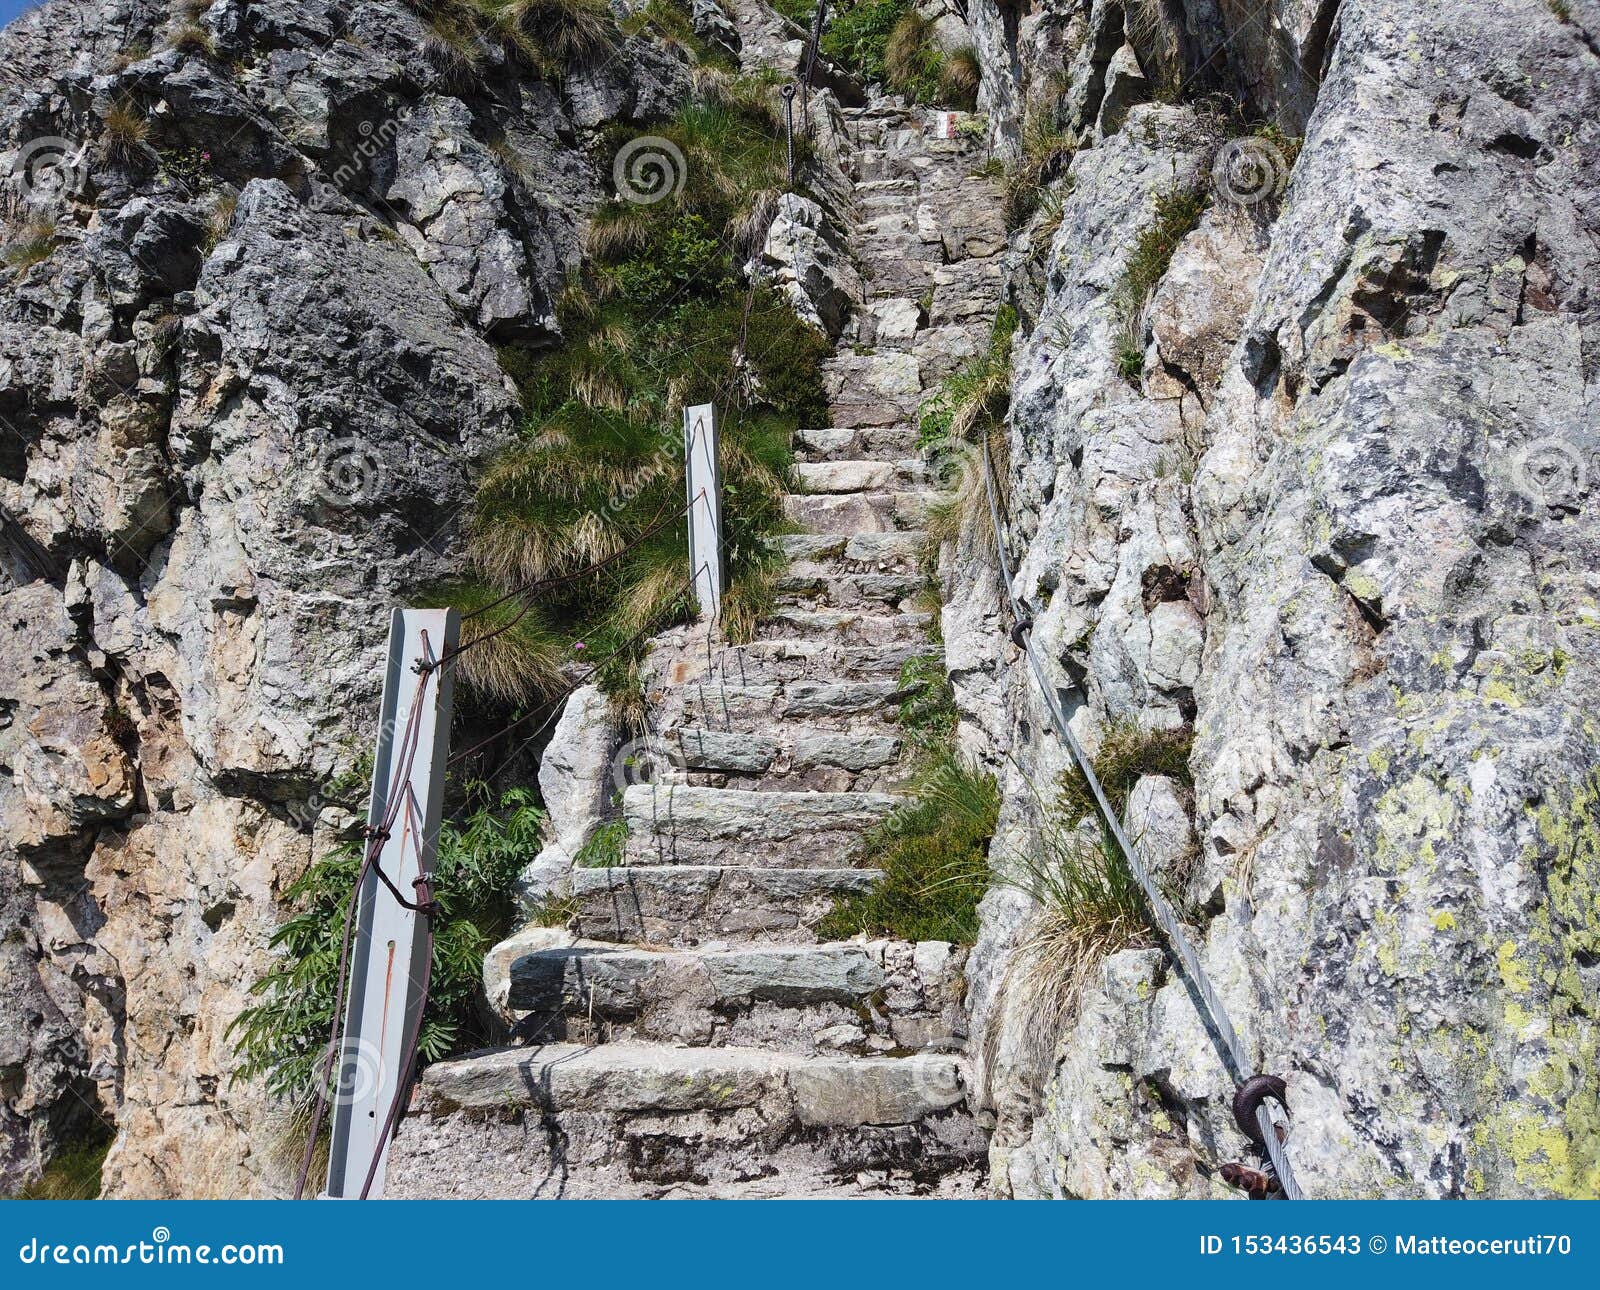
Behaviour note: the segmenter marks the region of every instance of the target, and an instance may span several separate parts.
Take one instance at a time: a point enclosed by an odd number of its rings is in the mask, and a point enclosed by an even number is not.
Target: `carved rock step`
[[[794,443],[798,459],[803,462],[830,461],[875,458],[899,458],[911,456],[916,452],[917,429],[910,425],[893,425],[850,428],[827,428],[805,429],[796,432]]]
[[[864,854],[866,834],[893,814],[903,800],[893,794],[870,792],[756,792],[666,784],[631,785],[623,792],[622,811],[628,834],[624,853],[633,866],[734,863],[785,869],[847,866]]]
[[[912,355],[898,351],[877,351],[865,354],[846,352],[823,361],[822,373],[833,425],[838,428],[903,425],[915,421],[921,393],[920,371],[917,361]]]
[[[879,532],[921,527],[925,520],[929,503],[939,495],[933,489],[907,489],[890,492],[853,493],[840,495],[818,494],[787,494],[783,500],[785,515],[792,521],[817,533],[848,534]]]
[[[808,564],[834,572],[907,572],[917,568],[927,539],[925,533],[916,530],[852,535],[822,534],[799,534],[781,535],[773,544],[794,564]]]
[[[793,485],[801,492],[815,494],[844,494],[887,490],[925,482],[929,477],[927,466],[920,458],[906,458],[897,460],[842,460],[797,463],[790,468]]]
[[[779,722],[798,720],[820,722],[830,728],[852,723],[855,718],[870,714],[888,714],[907,693],[896,679],[865,681],[797,681],[739,687],[714,683],[691,688],[681,696],[681,705],[673,705],[685,722],[715,727],[770,729]]]
[[[580,1196],[656,1195],[681,1184],[727,1195],[732,1187],[766,1177],[776,1189],[810,1191],[844,1184],[864,1172],[881,1173],[880,1186],[907,1194],[938,1187],[940,1177],[972,1171],[986,1153],[985,1139],[967,1111],[963,1067],[955,1057],[930,1053],[898,1058],[814,1056],[751,1049],[609,1044],[593,1048],[557,1044],[496,1050],[431,1066],[423,1077],[418,1112],[408,1117],[390,1154],[389,1193],[396,1196]]]
[[[802,562],[789,568],[779,581],[778,590],[784,603],[847,608],[875,605],[897,605],[915,595],[924,585],[924,578],[916,572],[832,575],[826,568]]]
[[[500,991],[497,1009],[522,1042],[632,1043],[643,1040],[697,1046],[755,1045],[788,1052],[906,1052],[928,1048],[959,1049],[962,951],[946,943],[857,942],[807,946],[709,947],[680,950],[634,949],[574,940],[568,935],[538,928],[525,936],[526,952],[508,952],[490,992]],[[511,938],[499,951],[514,947],[520,938]]]
[[[927,650],[909,642],[886,645],[845,645],[826,640],[781,639],[756,641],[746,645],[717,647],[708,654],[687,653],[664,660],[659,674],[654,664],[647,664],[647,689],[659,684],[670,687],[691,686],[703,689],[715,684],[742,687],[793,681],[840,681],[893,679],[908,659]]]
[[[720,772],[743,776],[770,776],[832,770],[856,773],[892,765],[902,750],[902,740],[894,734],[782,726],[773,734],[688,726],[668,731],[664,737],[675,747],[685,769],[691,772]]]
[[[830,640],[842,644],[884,645],[910,643],[925,645],[932,617],[930,613],[916,612],[889,614],[849,610],[787,608],[781,606],[762,620],[757,635],[765,640],[792,637]]]
[[[575,869],[572,874],[576,932],[597,940],[684,946],[731,937],[758,943],[805,944],[817,941],[812,929],[844,896],[869,890],[882,875],[872,869],[768,868],[746,866],[682,865]]]
[[[547,1112],[600,1111],[622,1114],[724,1111],[762,1105],[798,1128],[912,1124],[960,1105],[966,1097],[960,1061],[955,1056],[929,1053],[897,1058],[814,1057],[755,1049],[613,1044],[594,1047],[553,1044],[499,1049],[429,1066],[422,1079],[422,1096],[432,1110],[495,1111],[524,1106]]]

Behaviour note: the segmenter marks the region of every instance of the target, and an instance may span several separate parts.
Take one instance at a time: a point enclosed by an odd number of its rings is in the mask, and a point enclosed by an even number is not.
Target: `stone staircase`
[[[838,900],[877,881],[866,837],[894,813],[911,751],[896,723],[905,661],[930,649],[930,613],[918,603],[922,518],[936,490],[915,443],[918,404],[941,379],[985,347],[1001,288],[999,192],[973,173],[983,158],[971,145],[923,138],[921,114],[876,103],[848,116],[858,214],[851,241],[867,299],[826,369],[832,426],[800,432],[787,516],[807,532],[780,539],[788,561],[776,607],[750,644],[734,646],[685,627],[655,640],[645,670],[649,726],[659,745],[652,776],[622,793],[627,839],[621,865],[572,871],[576,914],[569,930],[529,928],[492,952],[506,992],[496,1005],[514,1021],[516,1045],[432,1066],[394,1150],[390,1194],[421,1196],[953,1196],[982,1194],[986,1140],[965,1103],[962,949],[940,942],[819,942],[814,928]]]

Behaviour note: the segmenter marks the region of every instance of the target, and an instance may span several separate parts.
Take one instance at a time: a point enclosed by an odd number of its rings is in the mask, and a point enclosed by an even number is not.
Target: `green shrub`
[[[1207,205],[1207,196],[1203,188],[1184,189],[1175,186],[1169,191],[1155,195],[1155,219],[1142,230],[1135,242],[1113,301],[1124,330],[1124,339],[1118,357],[1118,370],[1130,381],[1142,373],[1143,332],[1143,314],[1150,297],[1166,272],[1179,243],[1196,227]],[[1130,356],[1135,350],[1141,354],[1138,370],[1133,369]]]
[[[818,924],[817,935],[828,940],[863,934],[911,940],[945,940],[969,945],[976,939],[979,922],[976,908],[989,884],[988,847],[998,820],[999,790],[993,778],[965,761],[948,746],[930,746],[908,802],[867,837],[868,854],[885,875],[870,891],[847,898]]]
[[[509,929],[513,912],[508,892],[515,877],[537,851],[544,816],[527,790],[511,790],[492,801],[483,786],[469,786],[470,810],[441,829],[436,869],[441,913],[435,920],[431,992],[418,1049],[422,1061],[433,1061],[481,1041],[476,1005],[484,953]],[[298,1106],[312,1099],[332,1020],[345,911],[361,864],[361,841],[343,844],[311,866],[284,894],[296,912],[274,935],[272,945],[280,953],[276,963],[251,989],[258,1001],[242,1012],[228,1028],[240,1058],[234,1079],[263,1078],[271,1095]]]
[[[833,60],[865,82],[883,82],[886,78],[886,50],[892,32],[909,8],[908,0],[859,0],[854,5],[835,12],[821,40],[821,49]]]
[[[769,537],[782,529],[793,429],[826,416],[821,364],[831,351],[827,336],[803,323],[779,294],[765,287],[748,296],[739,268],[760,237],[787,176],[784,148],[771,86],[713,77],[702,96],[650,131],[668,140],[684,157],[683,186],[651,204],[613,201],[596,213],[590,236],[591,267],[566,293],[558,307],[565,343],[552,351],[503,350],[500,364],[518,387],[527,416],[522,435],[481,477],[469,527],[468,550],[484,585],[503,591],[613,560],[600,574],[572,581],[540,599],[550,628],[585,640],[590,659],[608,656],[644,629],[683,617],[691,609],[682,518],[653,529],[683,507],[682,406],[713,401],[719,409],[729,592],[724,620],[732,634],[748,634],[772,587]],[[618,694],[630,692],[628,660],[621,660],[600,679]],[[612,130],[603,146],[619,153],[635,136]]]

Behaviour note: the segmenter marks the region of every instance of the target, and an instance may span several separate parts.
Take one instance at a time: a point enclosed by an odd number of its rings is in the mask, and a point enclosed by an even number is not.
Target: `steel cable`
[[[1102,819],[1142,893],[1152,917],[1164,936],[1200,1001],[1214,1033],[1220,1038],[1231,1076],[1237,1084],[1253,1067],[1215,988],[1176,913],[1158,887],[1122,827],[1086,754],[1072,731],[1060,703],[1059,694],[1048,677],[1033,641],[1032,620],[1017,595],[999,512],[991,452],[986,434],[983,439],[983,468],[985,489],[1005,591],[1015,622],[1013,638],[1026,655],[1052,723],[1090,789]],[[1264,1103],[1254,1112],[1264,1146],[1286,1199],[1303,1199],[1278,1136],[1277,1126]]]

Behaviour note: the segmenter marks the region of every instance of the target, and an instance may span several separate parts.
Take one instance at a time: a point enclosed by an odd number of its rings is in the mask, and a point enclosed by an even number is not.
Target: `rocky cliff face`
[[[365,750],[389,605],[451,569],[453,533],[476,465],[513,430],[517,405],[492,346],[552,339],[555,295],[578,254],[584,216],[605,183],[581,149],[589,130],[663,111],[688,84],[683,58],[636,37],[580,68],[532,62],[488,41],[454,41],[407,3],[235,0],[172,6],[134,0],[58,1],[22,19],[0,35],[0,167],[9,264],[0,288],[0,623],[9,664],[0,686],[0,988],[13,1003],[0,1027],[0,1192],[10,1191],[96,1118],[120,1130],[106,1176],[114,1195],[254,1195],[274,1187],[268,1112],[252,1088],[231,1084],[232,1046],[224,1033],[260,967],[282,889],[327,842],[328,784]]]
[[[1191,778],[1147,775],[1131,791],[1128,822],[1182,909],[1259,1068],[1288,1078],[1292,1157],[1311,1195],[1592,1195],[1600,1190],[1600,821],[1595,470],[1599,468],[1600,14],[1592,0],[969,1],[963,12],[936,0],[922,7],[948,46],[970,37],[984,66],[979,98],[996,158],[1049,176],[1050,193],[1001,254],[1020,316],[1007,428],[1009,539],[1043,652],[1092,751],[1114,730],[1192,732]],[[237,1082],[227,1028],[263,962],[282,892],[345,817],[329,787],[363,752],[389,605],[454,568],[454,532],[477,466],[513,433],[518,410],[494,347],[557,340],[554,301],[608,177],[585,148],[609,122],[653,120],[688,92],[688,63],[670,44],[621,35],[604,55],[565,63],[450,30],[411,2],[54,0],[0,34],[0,630],[0,992],[0,1192],[10,1190],[98,1120],[118,1129],[106,1183],[115,1195],[263,1195],[282,1187],[272,1108]],[[1227,1111],[1233,1085],[1166,954],[1148,937],[1101,959],[1058,1021],[1028,977],[1041,906],[1003,873],[965,970],[974,1077],[993,1126],[991,1186],[1008,1195],[1222,1196],[1219,1165],[1248,1155]],[[1002,774],[998,863],[1034,851],[1064,758],[1008,633],[993,555],[970,529],[945,555],[944,647],[965,712],[963,743]],[[801,34],[758,1],[695,2],[695,31],[753,67],[794,67]],[[808,206],[785,209],[792,259],[764,265],[798,299],[849,271]]]
[[[1293,1119],[1290,1154],[1309,1193],[1326,1196],[1591,1196],[1600,1190],[1600,842],[1597,785],[1596,412],[1600,64],[1593,4],[1482,3],[1046,4],[1024,11],[975,0],[971,21],[987,66],[983,94],[1002,152],[1019,153],[1029,103],[1051,98],[1077,145],[1055,210],[1017,239],[1014,290],[1028,322],[1015,351],[1009,479],[1019,583],[1078,730],[1093,750],[1113,725],[1193,729],[1192,843],[1155,848],[1258,1068],[1286,1076]],[[1038,910],[1023,893],[995,888],[968,972],[988,1098],[995,1112],[994,1186],[1016,1195],[1226,1195],[1217,1166],[1247,1154],[1227,1109],[1232,1087],[1181,980],[1154,940],[1105,959],[1059,1030],[1042,1037],[1012,968]],[[970,545],[947,562],[946,636],[974,747],[1007,756],[1003,845],[1028,848],[1064,757],[1007,631],[990,555]],[[1126,302],[1129,266],[1171,194],[1202,190],[1209,202],[1148,297]],[[1231,94],[1281,129],[1241,133],[1198,89]],[[1150,779],[1142,798],[1183,802],[1183,786]]]

